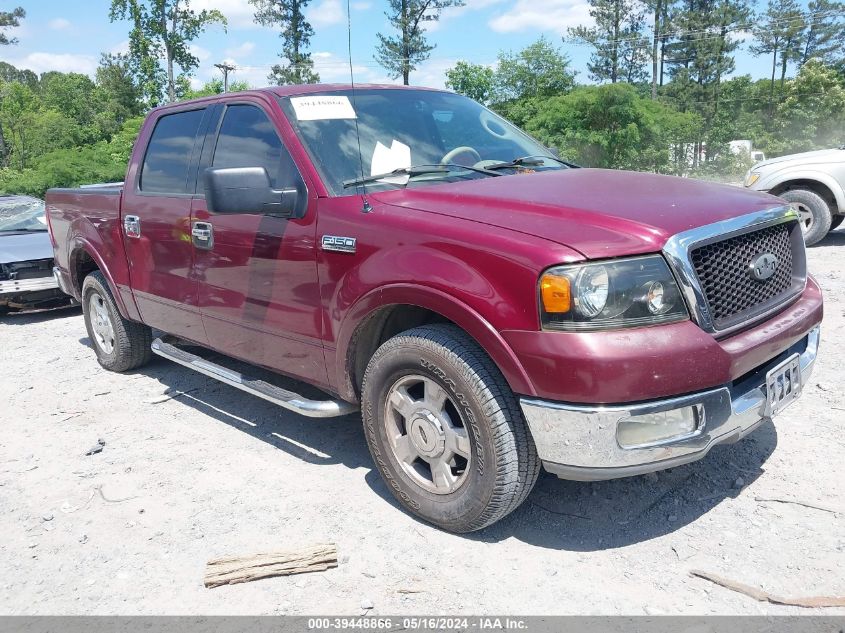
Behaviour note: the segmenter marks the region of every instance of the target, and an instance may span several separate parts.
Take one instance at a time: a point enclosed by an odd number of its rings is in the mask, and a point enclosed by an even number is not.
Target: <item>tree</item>
[[[483,104],[488,103],[492,96],[494,85],[494,72],[490,67],[458,60],[455,66],[446,71],[446,87]]]
[[[529,119],[526,124],[528,130],[544,143],[557,147],[563,157],[585,166],[663,172],[672,171],[669,148],[673,144],[689,143],[697,137],[700,125],[699,117],[692,113],[681,113],[666,104],[641,96],[633,86],[622,83],[577,88],[568,94],[548,99],[542,111]]]
[[[595,21],[595,26],[589,28],[582,26],[569,29],[569,35],[576,40],[586,43],[594,48],[588,67],[591,79],[599,82],[608,81],[612,83],[623,80],[632,83],[643,80],[645,76],[644,64],[647,58],[647,42],[642,32],[645,25],[645,18],[641,3],[631,0],[589,0],[590,5],[589,14]]]
[[[108,129],[109,134],[116,132],[130,118],[141,114],[141,94],[132,77],[131,64],[127,55],[102,54],[96,73],[96,102],[98,103],[100,124],[101,129]]]
[[[783,139],[782,154],[845,145],[845,81],[835,71],[818,60],[812,59],[801,67],[796,77],[787,83],[782,100],[778,103],[775,122],[777,136]]]
[[[152,106],[158,103],[162,90],[162,76],[164,76],[169,101],[176,101],[179,76],[175,72],[175,65],[179,66],[182,76],[190,76],[200,61],[190,52],[190,44],[209,26],[217,22],[226,27],[226,19],[219,10],[204,10],[197,12],[190,8],[190,0],[112,0],[109,14],[111,21],[129,19],[133,24],[130,34],[130,55],[138,82]],[[160,57],[164,58],[166,68],[163,73],[158,62]]]
[[[207,82],[200,88],[188,90],[183,96],[184,99],[193,99],[202,97],[211,96],[223,93],[224,89],[223,81],[217,77]],[[228,92],[236,92],[250,89],[249,83],[243,81],[230,81],[228,88]]]
[[[377,34],[379,41],[376,51],[375,60],[386,69],[392,78],[402,77],[404,85],[408,85],[410,72],[414,71],[420,63],[428,59],[435,46],[428,43],[424,33],[424,23],[438,21],[443,10],[447,8],[464,6],[464,0],[388,0],[389,11],[385,13],[392,27],[399,32],[398,36],[387,37],[381,33]]]
[[[772,55],[772,65],[770,85],[770,113],[774,108],[774,95],[776,72],[779,58],[782,65],[781,80],[782,89],[788,62],[799,58],[801,50],[799,41],[799,37],[804,28],[804,17],[796,0],[769,0],[767,10],[753,30],[754,38],[754,43],[749,49],[755,56],[766,55]]]
[[[19,43],[16,37],[9,38],[6,33],[7,29],[19,27],[21,19],[25,18],[26,14],[25,10],[21,7],[17,7],[11,11],[0,11],[0,45],[13,45]]]
[[[279,57],[286,60],[286,64],[275,64],[267,78],[277,85],[315,83],[319,82],[319,76],[313,69],[314,64],[310,54],[306,51],[314,32],[310,24],[306,19],[303,12],[311,0],[250,0],[251,4],[256,7],[255,22],[265,26],[277,26],[281,28],[280,37],[284,43]]]
[[[645,0],[645,5],[652,15],[651,57],[652,64],[651,85],[651,99],[657,99],[657,87],[663,84],[663,61],[665,49],[666,32],[668,28],[668,18],[673,0]]]
[[[811,0],[807,6],[806,24],[807,30],[805,34],[803,51],[801,55],[800,66],[806,64],[810,59],[815,58],[827,63],[833,63],[837,53],[841,54],[845,44],[845,4],[828,0]]]
[[[574,85],[575,75],[569,68],[571,60],[542,35],[537,41],[517,53],[499,53],[495,76],[495,101],[500,102],[528,97],[542,97],[558,95],[568,92]]]

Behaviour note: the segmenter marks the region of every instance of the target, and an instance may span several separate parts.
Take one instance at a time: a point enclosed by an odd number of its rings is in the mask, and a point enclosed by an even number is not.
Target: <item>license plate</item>
[[[766,388],[767,400],[766,415],[771,417],[779,413],[800,396],[801,390],[801,381],[799,355],[795,354],[768,372],[766,376]]]

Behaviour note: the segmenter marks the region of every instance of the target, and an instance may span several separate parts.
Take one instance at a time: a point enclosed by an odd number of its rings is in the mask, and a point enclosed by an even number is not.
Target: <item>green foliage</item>
[[[668,172],[677,170],[670,160],[670,145],[694,142],[700,130],[701,121],[695,114],[679,112],[660,102],[643,97],[630,85],[619,83],[599,86],[580,87],[565,95],[547,99],[543,107],[526,121],[527,130],[547,145],[556,147],[564,158],[585,166]]]
[[[26,17],[26,12],[22,7],[18,7],[10,11],[0,11],[0,45],[13,45],[19,43],[16,37],[9,38],[6,32],[8,29],[20,26],[20,20]]]
[[[446,87],[458,93],[469,97],[483,104],[487,104],[492,96],[494,85],[494,71],[490,67],[462,61],[458,61],[454,67],[447,70],[445,83]]]
[[[225,27],[227,22],[222,13],[216,9],[195,11],[190,7],[190,0],[111,0],[109,16],[111,20],[129,20],[132,24],[129,36],[129,54],[134,75],[149,105],[158,105],[165,90],[169,101],[176,101],[180,77],[189,77],[198,66],[200,61],[190,52],[190,44],[212,24],[219,23]],[[179,65],[181,72],[178,77],[174,65]],[[166,62],[163,70],[160,65],[160,57]],[[186,84],[182,81],[183,91]]]
[[[211,96],[223,93],[224,87],[222,79],[216,78],[207,82],[200,88],[196,90],[189,90],[182,96],[185,100]],[[237,92],[250,89],[249,83],[242,81],[229,82],[229,92]]]
[[[390,24],[399,34],[394,36],[386,36],[380,33],[376,34],[379,40],[374,59],[386,69],[392,78],[402,77],[404,85],[408,85],[410,72],[416,70],[417,65],[428,59],[435,46],[428,43],[424,30],[425,23],[438,21],[443,10],[447,8],[464,6],[464,0],[388,0],[389,11],[385,12]]]
[[[255,22],[265,26],[277,26],[281,28],[280,37],[283,42],[282,50],[279,56],[286,62],[282,64],[277,64],[272,67],[268,80],[277,85],[316,83],[320,81],[319,74],[313,71],[314,64],[310,53],[306,51],[314,32],[312,27],[305,17],[303,12],[311,0],[249,0],[256,7]]]
[[[594,48],[588,67],[591,79],[600,82],[607,81],[614,83],[621,81],[632,83],[644,80],[646,76],[645,62],[649,59],[648,41],[644,34],[645,16],[642,4],[633,0],[589,0],[589,15],[595,19],[595,26],[589,27],[580,26],[569,29],[569,35],[575,40],[589,44]]]
[[[494,93],[495,101],[499,103],[527,97],[541,97],[558,95],[568,92],[574,85],[575,74],[571,71],[569,58],[544,37],[540,37],[537,41],[517,53],[499,53],[495,76]]]
[[[73,187],[88,183],[122,181],[124,176],[131,149],[139,130],[142,118],[128,120],[120,131],[109,142],[101,141],[91,146],[56,149],[42,155],[33,161],[31,166],[22,170],[0,169],[0,191],[7,193],[16,193],[43,197],[45,191],[52,187]]]

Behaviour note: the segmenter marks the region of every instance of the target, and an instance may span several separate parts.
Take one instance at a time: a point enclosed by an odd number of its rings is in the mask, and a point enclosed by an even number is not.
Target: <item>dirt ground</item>
[[[691,569],[706,570],[784,596],[845,595],[845,398],[842,387],[845,376],[845,230],[839,230],[809,252],[811,269],[825,291],[826,314],[819,363],[802,399],[741,443],[714,449],[704,461],[649,476],[593,484],[562,481],[544,473],[525,506],[495,526],[465,537],[441,532],[400,511],[372,466],[357,416],[321,421],[302,418],[161,359],[128,376],[105,372],[96,362],[78,309],[0,319],[0,613],[5,614],[632,614],[779,614],[823,612],[758,602],[689,575]],[[341,565],[329,571],[206,590],[202,583],[206,561],[217,556],[246,554],[329,541],[337,542]],[[99,439],[106,441],[101,453],[84,456]],[[796,500],[822,509],[764,499]]]

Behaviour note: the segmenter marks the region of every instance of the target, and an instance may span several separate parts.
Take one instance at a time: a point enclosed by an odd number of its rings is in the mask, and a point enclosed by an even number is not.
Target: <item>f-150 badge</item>
[[[346,253],[356,253],[356,238],[340,236],[324,235],[321,243],[323,251],[332,251]]]

